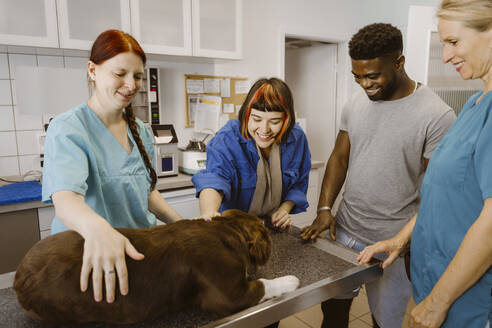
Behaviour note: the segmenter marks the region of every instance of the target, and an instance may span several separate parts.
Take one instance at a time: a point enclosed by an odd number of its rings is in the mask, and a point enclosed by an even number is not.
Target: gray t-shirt
[[[371,243],[393,237],[419,209],[419,189],[424,173],[424,157],[428,159],[455,119],[454,111],[426,86],[420,86],[414,93],[404,98],[392,101],[371,101],[363,91],[358,92],[348,101],[343,110],[340,129],[348,132],[351,147],[350,151],[349,164],[342,201],[336,216],[337,223],[349,233],[364,243]]]

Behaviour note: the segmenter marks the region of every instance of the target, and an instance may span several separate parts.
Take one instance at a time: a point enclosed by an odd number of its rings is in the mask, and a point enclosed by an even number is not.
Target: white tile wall
[[[0,156],[13,156],[17,155],[16,139],[15,132],[11,131],[13,132],[0,132]]]
[[[33,115],[20,113],[17,108],[18,107],[14,107],[15,126],[16,130],[38,130],[42,129],[42,119],[40,115]]]
[[[15,79],[15,66],[37,66],[37,60],[36,55],[16,54],[9,54],[10,76],[11,79]]]
[[[11,131],[15,130],[13,114],[13,110],[11,106],[0,106],[0,131]]]
[[[65,67],[68,68],[76,68],[85,69],[87,68],[88,60],[88,56],[86,57],[65,57]]]
[[[43,120],[49,121],[53,114],[31,115],[20,113],[16,106],[15,73],[15,67],[19,65],[26,66],[87,68],[88,51],[67,51],[62,49],[40,48],[0,45],[0,177],[23,174],[32,170],[41,170],[38,152],[38,134],[44,131]]]
[[[20,174],[19,167],[19,163],[18,156],[2,157],[0,155],[0,171],[2,176],[7,176],[18,175]]]
[[[39,154],[38,135],[42,133],[42,130],[34,130],[32,131],[17,131],[17,145],[18,155],[32,155]]]
[[[42,169],[40,165],[40,160],[38,155],[27,155],[23,156],[19,156],[19,160],[20,172],[21,175],[25,174],[30,171],[37,170],[37,171],[41,171]]]
[[[8,59],[7,54],[0,54],[0,79],[9,79],[9,70]]]
[[[42,56],[38,55],[37,58],[38,62],[38,66],[43,67],[50,67],[63,68],[64,66],[64,60],[62,56]]]
[[[0,80],[0,105],[11,105],[12,103],[12,97],[10,85],[10,80]]]

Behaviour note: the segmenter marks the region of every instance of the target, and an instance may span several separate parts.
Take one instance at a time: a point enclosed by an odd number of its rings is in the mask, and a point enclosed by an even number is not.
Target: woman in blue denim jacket
[[[194,176],[192,180],[199,196],[201,217],[209,219],[221,211],[233,208],[249,212],[264,218],[270,218],[274,226],[284,229],[292,224],[290,213],[304,212],[308,206],[306,196],[311,165],[310,153],[306,136],[299,126],[295,124],[295,118],[292,94],[285,82],[275,78],[258,80],[251,88],[239,113],[239,119],[231,119],[207,145],[207,167]]]

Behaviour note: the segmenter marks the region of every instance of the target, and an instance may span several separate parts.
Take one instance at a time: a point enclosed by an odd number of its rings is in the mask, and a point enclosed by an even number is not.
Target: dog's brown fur
[[[27,254],[17,269],[14,286],[20,304],[31,315],[48,323],[61,324],[97,322],[120,323],[134,323],[186,308],[195,307],[223,316],[257,304],[264,295],[264,285],[258,280],[248,281],[247,273],[266,263],[271,253],[271,238],[260,219],[241,211],[230,210],[208,222],[201,220],[184,220],[172,224],[145,229],[119,229],[146,258],[140,262],[126,257],[129,279],[129,295],[121,296],[118,291],[114,303],[94,302],[91,286],[84,294],[80,290],[80,278],[84,240],[77,232],[69,231],[51,236],[37,243]]]

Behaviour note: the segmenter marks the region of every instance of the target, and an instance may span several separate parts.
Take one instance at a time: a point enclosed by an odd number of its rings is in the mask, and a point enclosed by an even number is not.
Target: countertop
[[[187,174],[180,173],[176,176],[159,178],[156,184],[157,190],[162,191],[167,191],[176,189],[189,188],[193,187],[191,180],[192,176]],[[52,206],[51,204],[45,204],[40,201],[31,201],[29,202],[16,203],[12,204],[0,205],[0,213],[3,213],[15,211]]]
[[[275,302],[282,302],[283,297],[265,302],[259,305],[269,305],[261,311],[271,311],[271,313],[263,313],[263,320],[269,320],[273,322],[279,319],[290,315],[331,297],[326,297],[326,285],[319,286],[321,282],[338,283],[337,293],[350,286],[350,290],[362,282],[370,281],[380,275],[381,271],[377,265],[369,266],[359,266],[354,262],[355,254],[351,250],[335,246],[342,249],[342,253],[335,252],[331,253],[325,249],[316,247],[316,244],[302,242],[299,237],[299,229],[293,228],[290,232],[284,233],[271,232],[273,243],[272,254],[269,262],[255,274],[257,278],[261,277],[270,279],[285,275],[296,275],[301,281],[300,289],[286,295],[299,293],[309,295],[309,302],[302,302],[301,298],[296,299],[297,307],[293,307],[288,311],[279,312],[275,306]],[[129,328],[157,327],[161,328],[174,327],[200,327],[206,325],[215,326],[218,319],[207,313],[196,310],[188,310],[149,321],[124,327]],[[8,327],[28,328],[51,327],[31,319],[18,304],[15,293],[11,288],[0,290],[0,316],[2,324]],[[355,282],[352,274],[352,285],[343,282],[344,273],[357,271],[364,274]],[[105,324],[90,324],[81,327],[123,327]],[[317,298],[313,300],[312,291],[316,292]],[[318,286],[315,290],[309,286]],[[346,252],[347,256],[340,256]],[[321,243],[320,239],[315,243]],[[349,278],[347,273],[344,277]],[[302,303],[303,307],[298,306]],[[286,312],[297,311],[292,313]]]
[[[163,192],[172,190],[177,189],[190,188],[194,187],[191,181],[192,175],[180,173],[176,176],[159,178],[156,185],[156,189]],[[50,204],[45,204],[40,201],[32,201],[28,202],[16,203],[12,204],[0,205],[0,213],[4,213],[8,212],[24,210],[36,208],[47,207],[53,206]],[[324,168],[324,162],[320,161],[312,161],[312,169]]]

